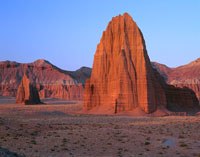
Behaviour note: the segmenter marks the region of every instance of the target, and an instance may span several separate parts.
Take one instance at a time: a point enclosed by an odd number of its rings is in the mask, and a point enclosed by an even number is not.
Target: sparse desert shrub
[[[112,145],[112,143],[107,143],[107,145]]]
[[[150,145],[150,143],[151,142],[147,141],[143,144],[148,145]]]
[[[31,140],[31,143],[35,145],[38,143],[34,140]]]
[[[181,139],[186,138],[182,135],[178,135],[180,136],[177,138]]]
[[[187,147],[187,144],[183,143],[182,144],[181,142],[180,147]]]

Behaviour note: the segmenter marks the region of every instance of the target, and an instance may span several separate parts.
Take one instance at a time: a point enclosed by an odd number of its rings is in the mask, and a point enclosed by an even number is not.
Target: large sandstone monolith
[[[84,110],[97,110],[103,113],[114,113],[124,111],[130,111],[138,107],[147,113],[155,112],[158,106],[166,106],[166,99],[164,90],[158,81],[155,76],[147,53],[144,39],[142,34],[136,23],[133,20],[130,15],[126,14],[114,17],[107,27],[106,31],[103,32],[103,35],[97,47],[96,54],[95,52],[93,67],[91,77],[90,79],[86,81],[85,89],[84,102]]]
[[[30,81],[27,76],[26,73],[23,77],[21,82],[18,88],[16,98],[16,103],[27,104],[37,104],[41,103],[38,92],[36,87],[30,83]]]

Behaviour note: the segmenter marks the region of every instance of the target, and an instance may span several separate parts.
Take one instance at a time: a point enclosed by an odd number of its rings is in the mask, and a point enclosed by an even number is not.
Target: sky
[[[146,43],[148,54],[151,60],[155,61],[174,67],[185,64],[200,57],[200,1],[196,0],[121,0],[0,0],[0,61],[9,60],[25,63],[32,62],[38,59],[44,59],[61,68],[67,70],[75,70],[83,66],[92,67],[94,54],[103,32],[112,17],[127,12],[131,15],[136,22],[143,33]]]

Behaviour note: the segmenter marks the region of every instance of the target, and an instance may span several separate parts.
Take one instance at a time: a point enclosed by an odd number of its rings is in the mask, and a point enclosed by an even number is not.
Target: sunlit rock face
[[[31,84],[29,79],[28,79],[27,75],[24,75],[20,84],[17,91],[16,99],[16,103],[24,104],[26,105],[33,104],[37,104],[41,103],[38,92],[36,88],[33,84]]]
[[[166,106],[166,98],[164,89],[161,86],[154,74],[147,52],[144,39],[142,34],[136,23],[133,20],[129,14],[125,13],[125,14],[114,17],[108,25],[106,29],[103,33],[102,37],[99,44],[98,44],[94,58],[93,68],[92,71],[91,78],[86,82],[84,100],[84,110],[89,110],[98,109],[98,111],[114,113],[115,112],[130,111],[138,107],[147,113],[155,112],[158,106]]]

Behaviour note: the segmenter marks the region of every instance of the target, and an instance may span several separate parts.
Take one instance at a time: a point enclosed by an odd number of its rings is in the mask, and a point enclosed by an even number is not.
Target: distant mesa
[[[92,113],[110,114],[131,111],[137,108],[139,108],[146,113],[152,113],[156,111],[160,108],[168,108],[169,105],[180,105],[179,98],[183,103],[185,99],[187,99],[184,107],[188,105],[188,100],[190,104],[189,108],[192,108],[198,105],[195,98],[193,99],[194,94],[186,89],[183,91],[174,87],[168,86],[158,72],[152,68],[150,60],[148,56],[143,36],[140,30],[129,14],[125,12],[125,14],[112,18],[103,34],[99,44],[98,44],[94,58],[94,61],[92,71],[91,78],[86,81],[84,99],[84,111]],[[171,98],[171,93],[175,94],[175,97]]]
[[[36,87],[32,84],[31,83],[26,74],[25,73],[18,88],[16,98],[16,103],[24,104],[26,105],[35,104],[39,104],[41,103],[39,95]]]
[[[75,71],[69,71],[63,70],[50,63],[50,62],[43,59],[39,59],[31,63],[19,63],[15,62],[7,61],[0,62],[0,95],[5,96],[16,96],[18,87],[22,79],[25,70],[28,74],[28,77],[31,83],[31,84],[35,84],[39,93],[40,98],[57,98],[69,100],[83,100],[84,84],[86,79],[90,77],[91,68],[83,67]]]

